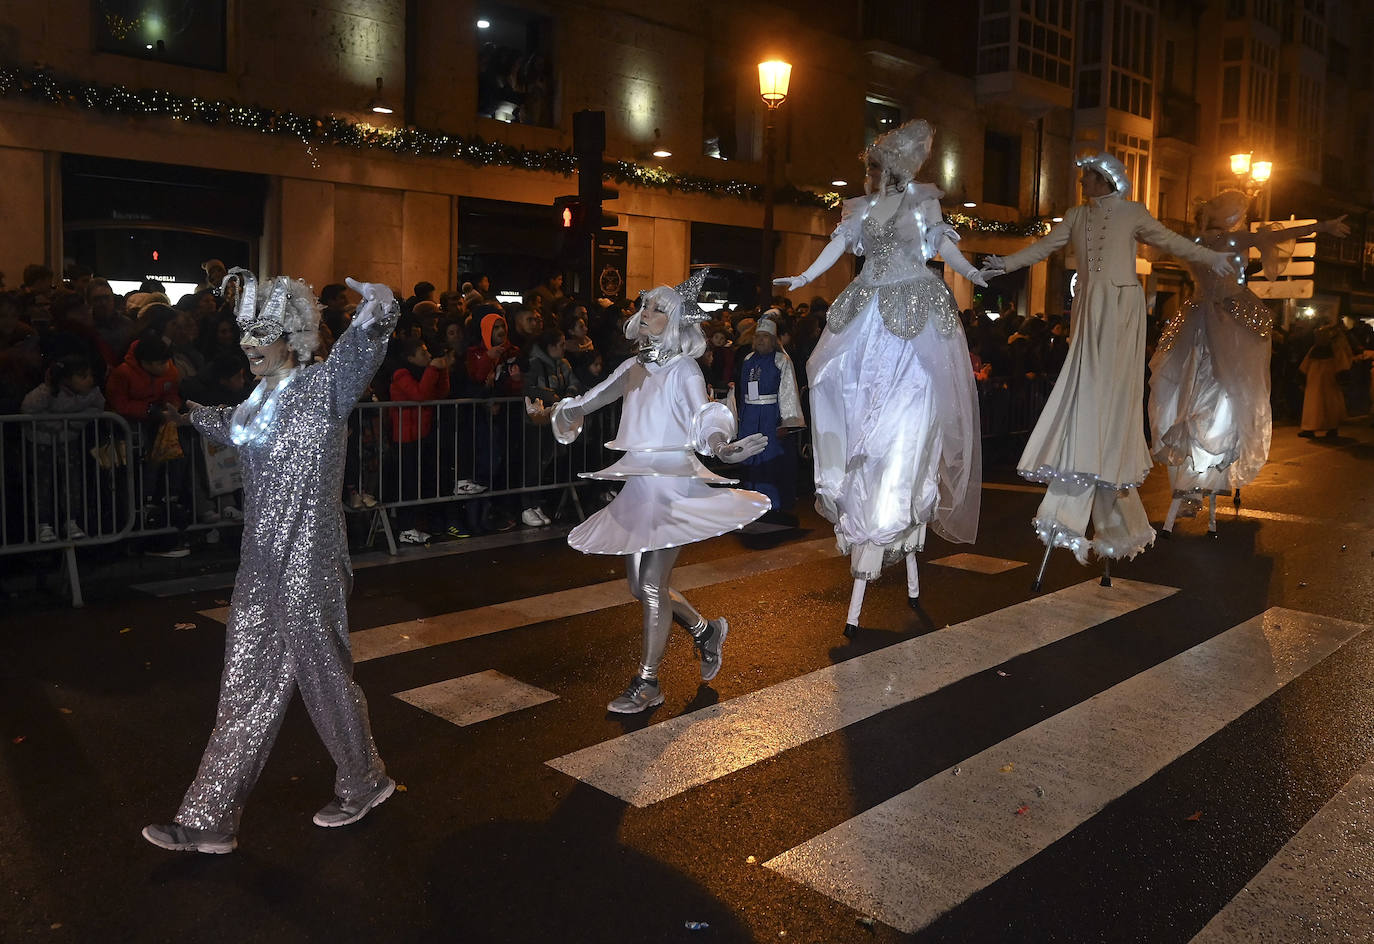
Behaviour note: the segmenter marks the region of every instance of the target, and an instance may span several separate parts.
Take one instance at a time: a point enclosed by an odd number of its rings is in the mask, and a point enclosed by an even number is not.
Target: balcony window
[[[487,26],[478,30],[477,76],[478,80],[478,115],[505,122],[552,127],[556,122],[554,113],[553,18],[518,8],[495,4],[479,4],[478,13]]]
[[[876,98],[870,97],[865,99],[865,125],[864,130],[865,146],[871,144],[878,135],[897,128],[902,122],[902,113],[900,108]]]
[[[93,0],[92,5],[96,51],[221,72],[226,69],[226,0],[202,0],[192,3],[150,5],[142,0]]]

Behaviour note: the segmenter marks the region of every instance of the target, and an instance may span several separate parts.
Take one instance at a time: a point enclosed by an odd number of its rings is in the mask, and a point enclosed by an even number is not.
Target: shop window
[[[554,106],[553,19],[549,17],[515,7],[493,4],[479,4],[477,73],[478,77],[478,115],[505,122],[553,127],[555,123]]]
[[[97,51],[216,71],[224,71],[226,67],[226,0],[200,0],[182,3],[150,4],[143,0],[92,0],[95,46]]]
[[[865,98],[865,146],[871,144],[876,137],[899,126],[902,122],[902,113],[898,107],[874,98]]]
[[[1021,137],[988,132],[985,136],[983,187],[983,202],[1014,207],[1019,206],[1020,183]]]

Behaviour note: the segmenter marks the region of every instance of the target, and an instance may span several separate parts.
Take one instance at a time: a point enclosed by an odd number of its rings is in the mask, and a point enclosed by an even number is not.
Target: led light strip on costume
[[[298,371],[293,369],[283,380],[271,388],[271,393],[265,393],[267,386],[266,380],[258,384],[246,402],[234,412],[231,422],[230,437],[235,446],[254,445],[261,443],[270,431],[276,416],[280,397],[295,378]],[[252,419],[245,423],[239,417],[247,415],[260,404],[262,408],[257,410]]]

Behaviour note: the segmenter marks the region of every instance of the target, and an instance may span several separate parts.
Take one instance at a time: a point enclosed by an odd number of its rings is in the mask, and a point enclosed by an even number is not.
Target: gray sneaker
[[[142,836],[149,842],[158,847],[173,851],[190,851],[211,854],[224,854],[234,851],[237,845],[236,837],[230,834],[221,834],[207,830],[189,827],[174,822],[169,824],[155,824],[147,826],[142,830]]]
[[[613,713],[630,714],[637,713],[663,703],[664,699],[657,681],[647,680],[637,674],[621,695],[608,704],[608,710]]]
[[[722,653],[723,643],[728,633],[728,623],[725,617],[708,621],[706,631],[699,637],[693,636],[694,644],[701,662],[701,676],[703,681],[710,681],[716,677],[722,667]]]
[[[381,785],[372,792],[355,800],[347,801],[336,798],[315,814],[313,820],[315,825],[328,828],[345,826],[359,821],[373,808],[381,804],[392,795],[396,787],[395,781],[388,777]]]

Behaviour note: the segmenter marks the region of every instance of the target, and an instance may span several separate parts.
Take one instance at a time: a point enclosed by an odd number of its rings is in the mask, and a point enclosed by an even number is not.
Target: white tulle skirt
[[[570,531],[568,545],[582,553],[625,555],[686,545],[737,530],[762,516],[771,507],[769,499],[758,492],[711,485],[731,481],[711,474],[688,453],[631,454],[602,472],[584,473],[582,477],[624,481],[624,487],[612,502]],[[699,469],[701,474],[630,471],[641,468]]]
[[[873,580],[883,567],[923,544],[926,525],[950,541],[969,543],[975,541],[981,493],[980,431],[976,388],[965,338],[957,322],[951,335],[940,334],[933,316],[916,338],[901,339],[885,328],[875,295],[860,314],[837,333],[826,329],[808,363],[818,511],[834,524],[838,549],[850,556],[853,576]]]
[[[1270,340],[1245,325],[1235,312],[1236,306],[1263,304],[1248,291],[1228,299],[1210,303],[1189,303],[1184,309],[1181,327],[1168,348],[1160,350],[1151,362],[1150,414],[1154,457],[1168,466],[1174,496],[1184,498],[1229,492],[1252,481],[1267,460],[1272,436],[1272,418],[1270,402]]]

